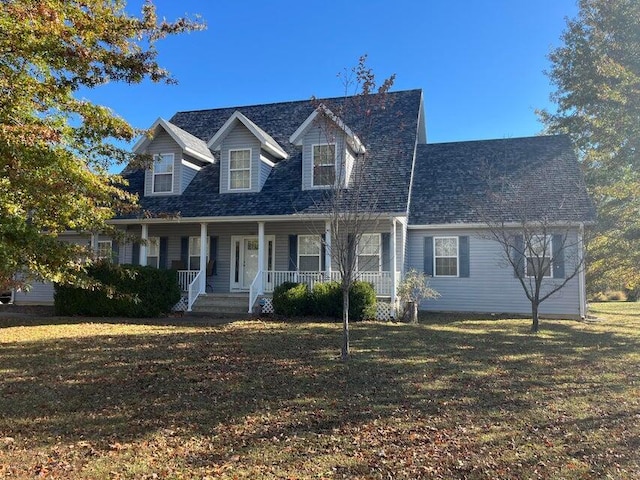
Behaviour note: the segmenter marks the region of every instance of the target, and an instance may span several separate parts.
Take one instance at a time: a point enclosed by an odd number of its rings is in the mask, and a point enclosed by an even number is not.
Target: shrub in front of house
[[[88,268],[89,275],[101,283],[105,288],[90,290],[64,285],[56,285],[54,299],[56,315],[79,315],[105,317],[116,316],[136,318],[155,317],[169,312],[180,298],[180,291],[175,270],[162,270],[147,266],[115,265],[108,262],[100,262]]]
[[[273,294],[273,306],[276,314],[292,317],[304,316],[308,314],[310,310],[310,298],[308,285],[304,284],[291,282],[285,282],[275,288]]]
[[[374,288],[372,284],[368,282],[356,281],[353,284],[350,290],[349,297],[349,319],[355,321],[371,319],[375,319],[376,315],[376,296]]]
[[[334,282],[318,283],[314,286],[311,297],[311,302],[312,314],[321,317],[338,318],[342,318],[342,292],[340,283],[333,281]]]

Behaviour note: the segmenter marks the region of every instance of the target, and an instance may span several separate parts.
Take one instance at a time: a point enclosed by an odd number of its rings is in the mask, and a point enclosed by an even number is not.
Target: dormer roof
[[[219,150],[224,139],[233,128],[236,122],[240,122],[259,140],[263,148],[276,157],[282,159],[288,158],[288,154],[273,138],[256,124],[244,115],[237,109],[231,116],[207,143],[208,147],[214,150]]]
[[[133,153],[143,153],[153,139],[157,134],[159,128],[164,129],[181,148],[185,153],[205,162],[210,163],[214,163],[215,159],[212,153],[205,142],[177,126],[162,118],[158,118],[154,123],[149,130],[152,135],[142,137],[133,148]]]
[[[313,127],[315,121],[318,117],[320,115],[329,120],[341,130],[345,133],[350,147],[357,153],[365,153],[365,148],[359,138],[346,124],[341,118],[336,115],[327,107],[323,104],[320,104],[298,128],[290,137],[290,142],[295,145],[302,145],[303,137],[308,130]]]

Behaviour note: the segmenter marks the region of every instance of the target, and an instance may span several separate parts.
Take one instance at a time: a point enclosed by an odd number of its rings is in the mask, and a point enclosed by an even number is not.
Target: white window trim
[[[460,274],[460,255],[459,236],[433,236],[433,277],[450,278],[458,278]],[[456,243],[456,256],[436,256],[436,239],[443,240],[451,239],[455,239]],[[456,275],[445,275],[437,273],[437,265],[436,258],[456,258]]]
[[[153,162],[151,174],[152,174],[152,184],[151,193],[154,195],[164,195],[173,193],[174,189],[174,185],[175,177],[174,179],[175,171],[175,157],[174,153],[161,153],[153,155]],[[172,167],[171,174],[171,191],[155,192],[155,177],[156,176],[155,169],[156,162],[158,157],[165,157],[163,156],[171,157],[171,163]],[[157,175],[168,175],[168,173],[160,173]]]
[[[113,252],[113,244],[112,240],[100,240],[97,242],[97,246],[96,257],[101,260],[112,260]],[[100,252],[101,248],[100,247],[101,244],[104,245],[108,244],[109,253],[106,255],[101,255]]]
[[[297,261],[298,271],[304,271],[300,269],[300,257],[315,257],[317,256],[318,260],[318,268],[317,272],[322,272],[322,240],[320,235],[298,235],[298,243],[297,248],[298,256]],[[302,254],[300,248],[301,238],[304,237],[312,237],[318,240],[319,250],[317,255]]]
[[[241,191],[250,191],[252,187],[252,148],[240,148],[236,149],[229,149],[228,154],[228,166],[227,171],[228,175],[228,191],[236,192]],[[249,151],[249,187],[245,188],[231,188],[231,171],[244,171],[247,169],[231,169],[231,156],[232,152],[238,152],[241,151]]]
[[[151,236],[146,239],[148,243],[146,253],[147,251],[147,265],[155,268],[159,268],[160,254],[160,237],[155,236]],[[151,255],[151,246],[153,243],[157,249],[157,255]],[[154,266],[149,260],[151,258],[156,258]]]
[[[543,278],[553,278],[553,235],[541,235],[534,235],[531,237],[546,237],[545,241],[547,246],[547,251],[546,253],[549,259],[549,275],[544,275]],[[535,278],[535,275],[530,275],[528,271],[528,258],[533,258],[536,256],[532,256],[526,255],[531,252],[529,247],[525,245],[524,254],[524,274],[525,278]]]
[[[382,254],[383,248],[381,234],[379,233],[363,233],[360,238],[361,242],[364,236],[377,236],[378,238],[379,251],[378,252],[378,268],[377,272],[382,272]],[[360,257],[359,249],[359,245],[356,245],[356,271],[360,273],[361,272],[359,263],[360,263],[359,257]],[[375,271],[362,271],[365,272],[369,272],[371,273]]]
[[[328,142],[326,143],[317,143],[311,144],[311,188],[316,189],[326,189],[333,188],[336,184],[338,178],[337,171],[337,142]],[[315,185],[314,171],[315,163],[314,151],[316,146],[330,146],[333,145],[334,149],[334,160],[333,164],[334,170],[334,183],[330,185]],[[327,166],[326,164],[321,166]]]

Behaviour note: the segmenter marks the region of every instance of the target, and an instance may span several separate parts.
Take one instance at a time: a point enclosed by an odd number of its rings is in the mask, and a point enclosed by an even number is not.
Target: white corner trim
[[[197,171],[199,172],[202,168],[202,167],[188,161],[184,159],[182,159],[181,162],[181,164],[187,167]]]

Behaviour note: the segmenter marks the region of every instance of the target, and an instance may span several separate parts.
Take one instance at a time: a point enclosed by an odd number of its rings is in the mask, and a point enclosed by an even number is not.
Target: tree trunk
[[[343,340],[341,352],[341,359],[344,363],[349,359],[350,352],[349,339],[349,290],[344,288],[343,289]]]
[[[419,323],[418,322],[418,303],[416,302],[410,302],[408,303],[409,315],[410,315],[409,319],[410,323],[415,324]]]
[[[537,301],[532,301],[532,324],[531,329],[532,333],[537,333],[539,330],[539,318],[538,309],[539,305]]]

